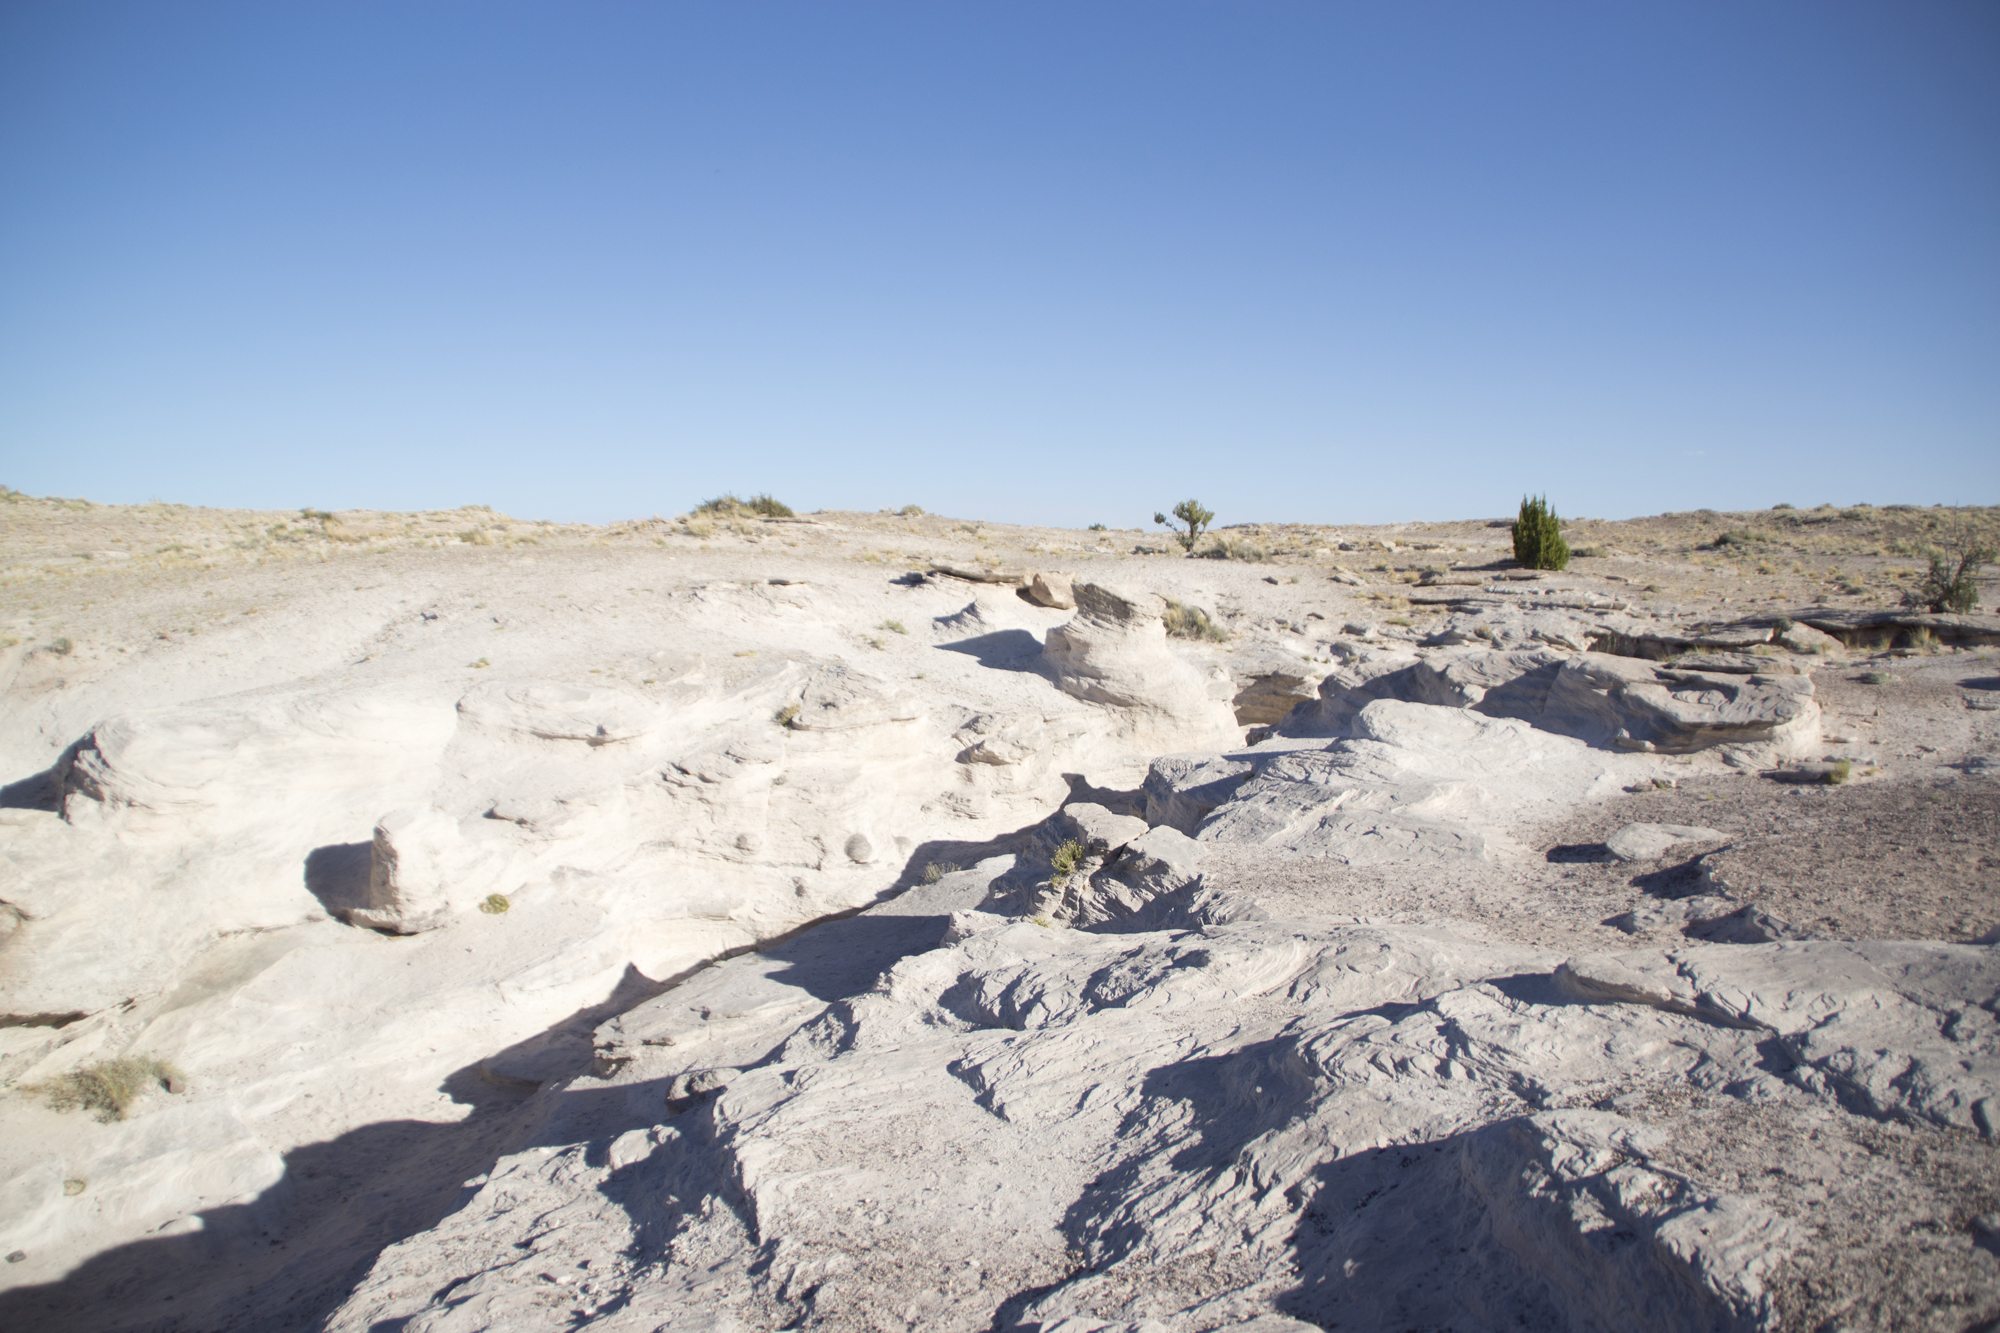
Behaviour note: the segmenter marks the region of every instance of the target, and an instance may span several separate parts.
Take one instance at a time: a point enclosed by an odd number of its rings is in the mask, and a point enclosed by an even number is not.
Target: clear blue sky
[[[1505,515],[1530,488],[1573,517],[1824,502],[2000,502],[2000,4],[1896,2],[1281,3],[353,3],[12,0],[0,7],[0,481],[31,492],[220,505],[410,508],[485,503],[523,516],[594,520],[680,511],[717,492],[769,490],[800,508],[903,506],[996,520],[1136,525],[1190,493],[1230,520],[1364,521]]]

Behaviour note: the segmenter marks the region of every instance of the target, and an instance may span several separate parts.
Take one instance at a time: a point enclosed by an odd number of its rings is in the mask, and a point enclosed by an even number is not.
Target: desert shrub
[[[947,875],[957,873],[961,868],[954,863],[944,862],[934,862],[927,865],[922,877],[922,883],[927,884],[934,884]]]
[[[877,628],[899,634],[907,634],[907,629],[900,621],[891,619],[882,622]]]
[[[1173,532],[1175,540],[1181,544],[1185,552],[1192,554],[1202,531],[1210,525],[1215,516],[1213,512],[1204,508],[1197,499],[1188,499],[1177,504],[1172,511],[1174,518],[1187,525],[1187,533]],[[1173,526],[1166,514],[1156,513],[1154,521],[1159,524]]]
[[[1107,525],[1100,522],[1089,525],[1088,531],[1098,532],[1107,531]]]
[[[1776,633],[1783,634],[1795,628],[1795,622],[1789,617],[1780,616],[1773,623],[1773,628]]]
[[[1265,547],[1238,537],[1225,534],[1219,537],[1210,545],[1198,553],[1201,558],[1214,559],[1232,559],[1250,562],[1263,562],[1269,560],[1269,552]]]
[[[765,517],[793,517],[795,512],[791,508],[767,493],[760,493],[744,500],[731,493],[726,493],[720,497],[705,501],[696,507],[694,513],[733,516],[745,513],[752,513]]]
[[[1217,642],[1226,641],[1229,636],[1227,631],[1214,624],[1200,607],[1183,604],[1170,598],[1165,598],[1167,609],[1163,617],[1167,635],[1179,638]]]
[[[801,712],[801,706],[797,701],[784,706],[775,713],[773,720],[781,726],[789,727]]]
[[[66,637],[58,637],[50,642],[47,646],[47,651],[58,656],[66,656],[73,651],[73,643]]]
[[[1770,541],[1769,535],[1746,528],[1725,531],[1717,536],[1710,544],[1714,549],[1724,549],[1731,546],[1743,547],[1756,543]]]
[[[494,893],[487,896],[478,906],[478,910],[489,915],[498,915],[507,912],[511,905],[510,901],[504,894]]]
[[[1772,506],[1773,510],[1792,510],[1796,507],[1789,503],[1779,503]]]
[[[902,507],[897,511],[900,517],[920,517],[925,515],[926,511],[920,505],[910,504]]]
[[[1978,594],[1975,580],[1978,567],[1996,559],[1996,549],[1982,544],[1969,525],[1956,522],[1946,529],[1941,547],[1928,550],[1928,570],[1916,587],[1904,595],[1906,604],[1924,607],[1935,613],[1966,613],[1978,606]]]
[[[1067,879],[1076,872],[1085,857],[1085,847],[1079,840],[1070,839],[1057,846],[1051,856],[1051,865],[1054,877],[1059,881]]]
[[[1851,763],[1848,759],[1841,759],[1834,762],[1826,771],[1824,775],[1824,782],[1830,785],[1843,785],[1850,779],[1852,770]]]
[[[334,517],[333,512],[307,507],[300,510],[302,519],[312,522],[325,523]]]
[[[1543,497],[1531,499],[1524,496],[1518,517],[1512,526],[1513,547],[1517,562],[1527,568],[1557,570],[1565,569],[1570,557],[1570,551],[1560,533],[1561,521]]]
[[[1883,685],[1889,683],[1892,678],[1889,673],[1877,671],[1867,673],[1863,678],[1863,682],[1870,685]]]
[[[165,1087],[180,1076],[175,1067],[150,1057],[128,1056],[87,1065],[25,1090],[39,1097],[57,1111],[88,1110],[104,1124],[123,1119],[136,1098],[150,1087]]]

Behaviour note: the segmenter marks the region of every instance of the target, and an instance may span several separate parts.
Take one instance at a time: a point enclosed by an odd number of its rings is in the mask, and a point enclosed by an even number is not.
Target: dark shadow
[[[1961,688],[1984,691],[2000,691],[2000,676],[1960,680],[1959,684]]]
[[[1092,785],[1084,775],[1064,772],[1061,776],[1069,787],[1070,793],[1064,805],[1080,802],[1097,804],[1115,814],[1144,818],[1146,798],[1143,788],[1133,789],[1109,789]]]
[[[138,1240],[90,1258],[62,1280],[0,1292],[0,1329],[60,1329],[67,1333],[205,1333],[224,1330],[312,1329],[356,1288],[384,1248],[437,1225],[465,1204],[501,1157],[544,1143],[570,1143],[645,1121],[633,1108],[658,1106],[654,1119],[665,1118],[664,1096],[648,1096],[649,1088],[592,1088],[555,1098],[530,1096],[530,1085],[491,1073],[560,1050],[568,1074],[589,1064],[589,1032],[604,1019],[658,993],[657,985],[630,968],[612,995],[563,1019],[542,1033],[452,1073],[441,1089],[471,1113],[453,1124],[398,1120],[360,1126],[332,1140],[298,1147],[285,1155],[282,1179],[250,1202],[200,1210],[200,1231]]]
[[[1787,769],[1767,772],[1760,775],[1767,780],[1789,785],[1808,786],[1829,786],[1826,769]]]
[[[91,1258],[60,1281],[0,1292],[0,1328],[64,1329],[66,1333],[118,1333],[311,1328],[353,1290],[385,1247],[437,1224],[471,1197],[463,1182],[490,1170],[500,1156],[515,1149],[528,1122],[520,1112],[524,1097],[497,1089],[470,1071],[459,1071],[445,1085],[457,1101],[472,1101],[473,1113],[456,1124],[390,1121],[361,1126],[331,1141],[301,1146],[285,1155],[283,1178],[251,1202],[201,1210],[199,1232],[138,1240]]]
[[[1698,856],[1684,862],[1636,875],[1628,883],[1653,897],[1676,899],[1694,895],[1702,889],[1700,876],[1702,857]]]
[[[983,666],[995,669],[1041,673],[1043,643],[1027,630],[1011,629],[997,631],[951,643],[935,645],[941,650],[965,654],[973,657]]]
[[[59,811],[61,789],[57,769],[51,768],[0,787],[0,809],[25,809],[52,812]]]
[[[1547,862],[1557,864],[1595,864],[1608,862],[1614,859],[1604,843],[1586,843],[1557,845],[1548,851],[1545,858]]]
[[[64,774],[76,756],[88,742],[88,736],[66,747],[51,766],[35,774],[0,786],[0,809],[25,809],[53,812],[60,812]]]
[[[1527,672],[1489,690],[1471,710],[1489,716],[1527,721],[1539,726],[1543,724],[1549,693],[1561,669],[1562,663],[1557,662]]]
[[[340,920],[349,908],[365,908],[371,905],[369,896],[372,855],[372,842],[324,845],[309,853],[304,862],[304,884],[331,917]]]

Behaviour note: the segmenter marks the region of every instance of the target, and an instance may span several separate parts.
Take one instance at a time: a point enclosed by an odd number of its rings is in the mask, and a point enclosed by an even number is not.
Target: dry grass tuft
[[[44,1100],[52,1109],[62,1112],[82,1109],[92,1112],[100,1122],[109,1123],[124,1119],[131,1105],[149,1088],[166,1087],[181,1077],[172,1065],[145,1056],[127,1056],[83,1066],[46,1082],[28,1087],[23,1090]]]

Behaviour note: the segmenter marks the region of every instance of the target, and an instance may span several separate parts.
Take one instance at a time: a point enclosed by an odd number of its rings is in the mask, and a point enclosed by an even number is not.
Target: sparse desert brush
[[[765,492],[754,495],[746,500],[729,493],[703,502],[697,506],[693,513],[728,516],[752,513],[764,517],[795,517],[793,509]]]
[[[1842,785],[1849,781],[1852,773],[1852,766],[1850,761],[1846,759],[1840,759],[1831,764],[1824,774],[1824,781],[1830,785]]]
[[[790,727],[801,711],[801,704],[797,702],[786,704],[774,714],[773,719],[779,726]]]
[[[1051,856],[1051,867],[1055,879],[1059,881],[1065,880],[1075,873],[1085,857],[1085,848],[1081,841],[1070,838],[1057,846]]]
[[[927,513],[920,505],[909,504],[897,511],[899,516],[906,517],[922,517]]]
[[[1996,560],[1996,549],[1982,542],[1969,524],[1955,518],[1943,531],[1941,545],[1926,552],[1929,568],[1916,588],[1905,594],[1905,604],[1924,607],[1935,613],[1968,613],[1978,605],[1978,593],[1975,580],[1979,566]]]
[[[494,915],[504,914],[509,910],[511,905],[510,901],[504,894],[494,893],[488,895],[478,906],[478,910],[485,914]]]
[[[907,634],[907,628],[898,620],[891,619],[881,622],[877,628],[899,634]]]
[[[1220,536],[1209,546],[1197,553],[1201,558],[1242,560],[1248,562],[1266,562],[1269,558],[1269,551],[1262,545],[1226,534]]]
[[[88,1110],[103,1124],[123,1119],[140,1094],[153,1087],[167,1088],[182,1076],[174,1066],[150,1057],[127,1056],[83,1066],[42,1083],[23,1088],[58,1111]]]
[[[1554,570],[1565,569],[1570,557],[1570,550],[1561,535],[1561,522],[1544,497],[1529,498],[1524,496],[1517,519],[1512,526],[1513,549],[1517,562],[1527,568]]]
[[[57,656],[66,656],[73,651],[73,643],[66,637],[59,637],[50,641],[46,646],[48,652]]]
[[[922,877],[922,883],[927,884],[934,884],[947,875],[957,873],[961,868],[954,863],[946,862],[934,862],[927,865]]]
[[[1167,634],[1172,637],[1215,642],[1228,641],[1228,631],[1214,624],[1200,607],[1184,604],[1170,598],[1164,598],[1167,607],[1163,620]]]

